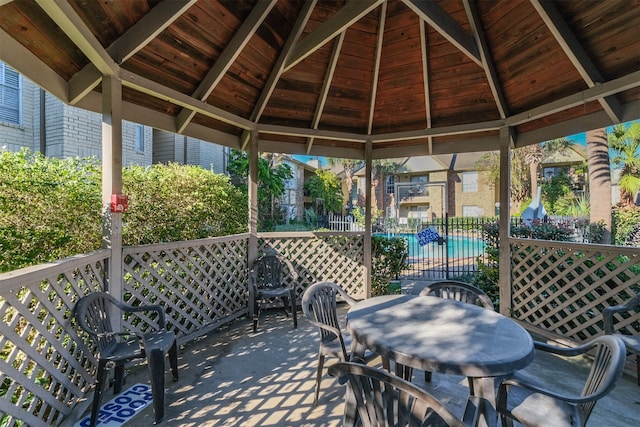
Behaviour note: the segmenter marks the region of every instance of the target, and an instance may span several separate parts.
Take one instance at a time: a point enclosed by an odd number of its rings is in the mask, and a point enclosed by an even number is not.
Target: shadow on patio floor
[[[317,358],[318,332],[299,314],[299,327],[293,330],[291,320],[278,311],[269,311],[262,314],[258,333],[252,334],[249,320],[241,318],[229,326],[183,346],[179,352],[179,382],[173,383],[167,374],[165,418],[159,426],[183,427],[218,426],[271,426],[286,427],[309,426],[341,426],[344,387],[324,373],[318,407],[312,407]],[[634,425],[640,417],[640,388],[635,383],[635,379],[625,375],[615,391],[597,404],[590,420],[590,426],[625,427]],[[468,391],[464,377],[434,374],[432,383],[425,387],[443,401],[456,413],[461,415]],[[574,364],[569,371],[565,362],[550,355],[546,358],[538,357],[530,369],[571,387],[584,369]],[[145,427],[153,425],[153,408],[149,406],[125,425],[130,426]],[[142,366],[132,370],[125,384],[148,383],[146,367]],[[424,387],[423,375],[419,372],[413,376],[415,382]],[[103,397],[105,402],[112,397],[108,390]],[[328,359],[329,364],[337,359]]]

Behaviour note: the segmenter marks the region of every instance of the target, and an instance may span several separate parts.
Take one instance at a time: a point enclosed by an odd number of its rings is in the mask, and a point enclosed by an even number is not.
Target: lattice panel
[[[180,339],[206,332],[203,328],[213,325],[219,325],[236,317],[240,314],[246,312],[246,298],[248,277],[247,258],[247,236],[231,237],[137,247],[129,247],[124,250],[125,293],[124,298],[129,304],[136,305],[143,303],[159,304],[164,307],[167,316],[168,328],[174,330]]]
[[[341,234],[335,233],[298,233],[294,236],[275,233],[261,233],[259,237],[259,251],[265,251],[272,250],[288,259],[294,266],[299,276],[296,288],[299,299],[307,287],[318,281],[331,281],[339,284],[352,296],[358,298],[365,298],[365,272],[363,261],[364,236],[360,233]],[[283,280],[294,280],[288,274]]]
[[[602,308],[621,304],[631,296],[640,292],[640,249],[608,246],[520,239],[511,239],[512,257],[512,305],[514,317],[549,331],[580,342],[588,340],[603,333]],[[640,334],[640,313],[623,319],[618,326],[630,334]]]
[[[0,347],[3,351],[0,355],[0,422],[2,426],[44,426],[59,425],[75,406],[79,398],[83,398],[93,381],[95,360],[71,320],[73,307],[81,295],[104,288],[104,267],[108,251],[101,251],[87,256],[79,256],[48,265],[32,267],[0,275]]]

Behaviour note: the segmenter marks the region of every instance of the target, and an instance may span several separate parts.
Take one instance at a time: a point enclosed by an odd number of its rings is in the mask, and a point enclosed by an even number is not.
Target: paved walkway
[[[288,427],[305,426],[339,426],[343,409],[344,386],[325,374],[317,408],[312,407],[317,353],[318,333],[299,312],[299,326],[294,331],[291,319],[286,319],[280,310],[263,313],[258,333],[252,334],[250,321],[242,318],[229,326],[184,346],[179,352],[180,381],[173,383],[167,374],[166,408],[165,419],[159,426],[176,427],[224,426],[268,426]],[[625,376],[614,392],[596,404],[589,426],[623,427],[635,426],[640,418],[640,388],[630,376]],[[585,371],[582,364],[569,364],[552,356],[537,358],[530,369],[537,374],[570,388]],[[441,399],[455,412],[461,415],[468,391],[465,378],[436,374],[427,389]],[[153,409],[149,406],[125,425],[133,427],[145,427],[153,425]],[[148,381],[146,366],[133,370],[126,380],[126,385]],[[416,375],[414,381],[425,387],[422,375]],[[105,401],[112,397],[107,391]]]

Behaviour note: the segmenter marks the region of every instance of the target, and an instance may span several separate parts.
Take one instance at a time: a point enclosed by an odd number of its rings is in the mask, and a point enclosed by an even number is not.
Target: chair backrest
[[[427,285],[420,293],[421,296],[434,296],[463,302],[480,306],[489,309],[494,310],[494,306],[490,298],[480,289],[467,283],[458,281],[441,281]]]
[[[252,267],[251,276],[255,286],[259,289],[279,288],[282,287],[282,264],[279,258],[275,255],[265,255],[255,260]]]
[[[351,305],[356,302],[338,285],[331,282],[317,282],[305,290],[302,300],[302,306],[303,312],[309,321],[319,327],[321,336],[321,341],[326,343],[340,338],[341,333],[337,313],[337,301],[338,295]],[[346,349],[343,353],[346,359]]]
[[[340,362],[333,365],[329,368],[330,375],[340,378],[346,376],[348,380],[348,386],[352,392],[357,410],[353,412],[353,402],[345,402],[345,414],[347,422],[352,421],[348,418],[355,416],[357,411],[363,427],[392,426],[408,426],[443,425],[460,427],[464,425],[455,415],[438,400],[427,392],[401,378],[380,369],[361,364]]]
[[[117,343],[117,337],[113,334],[110,312],[111,305],[117,305],[115,298],[108,294],[103,292],[93,292],[79,299],[74,308],[74,316],[80,327],[89,334],[98,347],[100,354],[110,353]]]
[[[595,349],[594,357],[590,372],[581,394],[585,399],[578,402],[578,410],[580,411],[583,422],[586,423],[597,401],[613,390],[623,373],[626,360],[626,351],[624,343],[617,336],[611,335],[606,335],[595,338],[585,345],[585,351]]]

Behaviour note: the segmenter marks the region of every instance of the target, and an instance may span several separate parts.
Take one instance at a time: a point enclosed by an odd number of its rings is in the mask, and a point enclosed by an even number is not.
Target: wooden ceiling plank
[[[373,80],[371,97],[369,101],[369,112],[367,126],[367,134],[371,134],[373,127],[375,108],[379,82],[381,58],[386,20],[387,3],[385,2],[382,6],[380,13],[380,19],[376,43],[376,47]]]
[[[284,71],[289,70],[335,37],[386,0],[358,0],[356,1],[350,1],[343,7],[330,19],[321,24],[314,32],[308,35],[296,45],[287,59]]]
[[[315,110],[311,125],[312,129],[317,129],[325,106],[329,91],[333,82],[333,78],[335,71],[338,59],[340,55],[346,32],[342,32],[339,36],[333,47],[323,83]],[[308,138],[306,142],[306,153],[310,152],[313,144],[313,138]]]
[[[175,104],[185,108],[243,129],[252,129],[255,125],[250,121],[202,101],[141,76],[126,70],[121,70],[121,77],[123,86],[128,87],[149,95]]]
[[[478,10],[475,1],[465,0],[463,2],[468,18],[478,46],[483,67],[493,96],[499,113],[501,118],[506,118],[509,114],[507,103],[492,59],[486,36],[483,30]]]
[[[50,68],[38,57],[31,52],[23,45],[19,43],[10,35],[0,28],[0,58],[9,64],[19,72],[58,98],[64,101],[68,100],[68,86],[67,82]]]
[[[468,34],[455,20],[436,3],[431,1],[403,0],[406,5],[450,42],[463,52],[479,66],[483,66],[478,47],[473,37]]]
[[[103,75],[117,75],[119,67],[78,15],[66,0],[36,0],[38,4],[42,9],[61,29],[87,57]]]
[[[234,36],[229,42],[213,66],[209,71],[191,97],[201,100],[205,100],[212,92],[236,59],[267,16],[275,4],[277,0],[260,0],[245,20]],[[195,115],[195,111],[187,109],[183,109],[178,115],[177,120],[177,128],[180,133],[185,128]]]
[[[156,6],[107,48],[107,50],[116,63],[121,64],[143,48],[169,26],[193,5],[198,0],[165,0]]]
[[[316,4],[316,0],[312,0],[304,3],[303,8],[294,25],[291,33],[284,45],[269,77],[256,103],[251,117],[253,122],[258,122],[277,84],[280,77],[284,71],[284,65],[287,57],[302,33]]]
[[[506,119],[506,124],[510,126],[515,126],[541,118],[576,106],[583,105],[589,102],[598,100],[626,90],[632,89],[640,86],[640,71],[636,71],[622,77],[596,85],[583,91],[560,99],[515,115],[511,116]]]
[[[107,48],[107,51],[117,64],[121,64],[143,48],[154,38],[169,26],[198,0],[166,0],[153,9]],[[72,77],[69,82],[69,104],[74,105],[98,85],[102,79],[102,75],[95,65],[90,63]]]
[[[598,83],[604,82],[604,78],[585,50],[554,5],[550,2],[545,2],[538,0],[531,0],[532,4],[570,61],[589,87],[593,87]],[[620,123],[622,112],[622,108],[617,99],[613,96],[599,99],[600,104],[610,117],[613,123]]]

